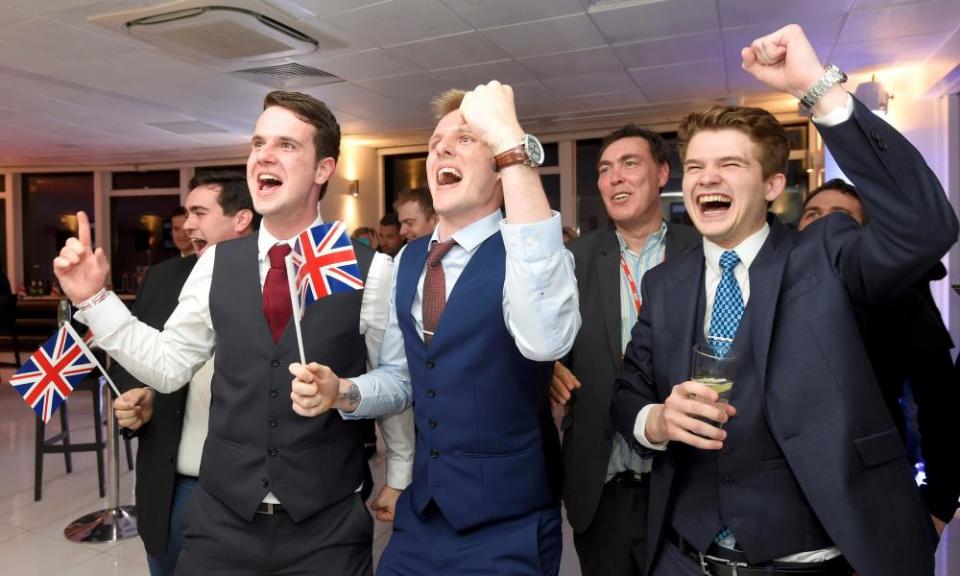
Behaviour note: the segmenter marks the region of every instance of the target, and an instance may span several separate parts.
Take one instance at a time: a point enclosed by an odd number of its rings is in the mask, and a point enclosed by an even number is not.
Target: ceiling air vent
[[[318,49],[319,41],[276,19],[251,9],[226,6],[194,6],[146,15],[125,22],[125,28],[132,36],[172,53],[227,71],[239,70],[255,64],[311,53]]]
[[[297,63],[289,63],[272,66],[252,68],[235,72],[234,76],[276,88],[283,89],[289,89],[338,83],[343,82],[343,79],[328,72]]]

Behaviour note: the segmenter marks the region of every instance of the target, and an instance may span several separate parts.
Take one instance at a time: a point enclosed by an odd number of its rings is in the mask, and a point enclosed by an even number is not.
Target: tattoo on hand
[[[352,410],[356,408],[359,404],[361,399],[361,394],[359,388],[355,383],[351,383],[350,387],[346,391],[341,393],[339,397],[340,400],[347,402],[351,409]]]

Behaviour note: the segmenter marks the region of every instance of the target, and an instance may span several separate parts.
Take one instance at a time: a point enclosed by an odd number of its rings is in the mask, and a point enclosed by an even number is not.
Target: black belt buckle
[[[703,554],[698,551],[697,555],[700,566],[704,576],[719,576],[712,572],[710,563],[718,564],[730,569],[729,576],[739,576],[739,569],[749,567],[749,564],[742,562],[738,562]]]

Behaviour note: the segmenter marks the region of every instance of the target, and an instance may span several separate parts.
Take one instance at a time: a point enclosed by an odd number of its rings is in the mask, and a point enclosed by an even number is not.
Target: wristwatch
[[[498,171],[504,168],[521,163],[530,168],[536,168],[542,165],[544,160],[544,152],[543,147],[539,140],[534,136],[530,134],[525,134],[522,141],[516,146],[498,154],[494,157],[496,168]]]
[[[836,66],[831,64],[825,67],[825,72],[809,90],[801,97],[800,102],[802,106],[809,110],[817,103],[826,91],[834,85],[843,83],[847,81],[847,75]]]

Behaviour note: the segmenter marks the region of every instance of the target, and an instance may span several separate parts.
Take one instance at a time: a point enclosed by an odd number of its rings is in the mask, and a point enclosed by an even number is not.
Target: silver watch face
[[[525,134],[523,143],[526,154],[529,159],[528,165],[532,167],[537,167],[542,165],[544,161],[544,152],[543,147],[539,140],[534,136],[530,134]]]

